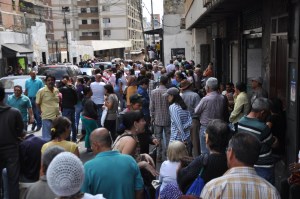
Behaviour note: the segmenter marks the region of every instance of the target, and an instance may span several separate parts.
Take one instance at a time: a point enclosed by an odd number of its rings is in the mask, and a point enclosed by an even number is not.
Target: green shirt
[[[7,102],[8,105],[17,109],[21,112],[22,116],[23,122],[27,122],[28,120],[28,109],[32,107],[30,99],[26,96],[22,94],[19,98],[16,98],[14,94],[8,97]]]
[[[106,199],[135,199],[135,191],[142,190],[143,188],[143,180],[138,166],[135,160],[131,156],[119,153],[118,151],[108,151],[97,154],[95,158],[89,161],[84,164],[85,176],[84,182],[81,191],[85,193],[89,193],[93,195],[99,194],[103,194]]]

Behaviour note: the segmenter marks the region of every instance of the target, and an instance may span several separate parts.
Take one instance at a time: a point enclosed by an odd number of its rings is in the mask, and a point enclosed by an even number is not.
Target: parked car
[[[82,74],[83,75],[92,76],[93,74],[94,69],[92,68],[79,68]]]
[[[40,67],[38,71],[38,75],[45,75],[43,76],[51,75],[55,77],[56,79],[56,81],[61,81],[63,78],[63,76],[67,75],[71,78],[73,82],[76,82],[77,76],[82,74],[80,70],[76,65],[65,64],[61,64],[59,65],[48,65]]]
[[[108,68],[115,68],[115,63],[111,62],[96,62],[94,65],[95,70],[97,68],[99,68],[103,71],[107,69]]]
[[[22,87],[24,93],[25,89],[25,83],[27,79],[32,78],[28,75],[22,75],[20,76],[10,76],[4,77],[0,79],[0,84],[4,87],[5,91],[5,102],[7,97],[7,96],[12,95],[14,92],[14,86],[19,85]],[[42,79],[44,81],[46,77],[44,76],[37,75],[36,77]]]

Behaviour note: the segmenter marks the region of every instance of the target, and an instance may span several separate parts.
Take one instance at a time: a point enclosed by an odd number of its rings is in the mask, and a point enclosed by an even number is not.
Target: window
[[[63,24],[70,24],[70,19],[63,19]]]
[[[110,18],[103,18],[103,23],[110,23]]]
[[[89,32],[82,32],[82,36],[89,36]]]
[[[81,8],[81,13],[87,13],[87,9],[85,8]]]
[[[103,30],[103,35],[106,36],[110,36],[111,34],[111,30]]]
[[[99,32],[92,32],[92,36],[98,36],[99,34]]]
[[[98,13],[98,7],[91,7],[90,10],[91,13]]]
[[[87,20],[82,20],[82,24],[87,24]]]
[[[102,11],[109,11],[110,9],[109,5],[103,5],[102,7]]]
[[[99,24],[99,19],[91,19],[91,24]]]

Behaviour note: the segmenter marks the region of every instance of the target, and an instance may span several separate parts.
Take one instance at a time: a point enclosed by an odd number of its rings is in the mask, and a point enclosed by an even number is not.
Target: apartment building
[[[59,40],[63,42],[66,38],[65,29],[70,35],[69,40],[93,40],[130,41],[133,46],[127,50],[135,50],[143,48],[143,41],[141,23],[139,12],[140,6],[137,0],[76,0],[78,1],[66,0],[62,1],[58,0],[52,0],[53,9],[61,12],[53,15],[54,25],[55,39]],[[64,16],[66,20],[66,26],[64,22]],[[67,12],[64,8],[68,7]],[[107,46],[107,50],[111,47]]]
[[[5,75],[5,70],[8,65],[15,66],[20,66],[25,70],[28,64],[32,64],[32,62],[42,62],[47,63],[49,51],[48,41],[52,41],[54,37],[53,30],[51,0],[1,0],[0,5],[0,76]]]

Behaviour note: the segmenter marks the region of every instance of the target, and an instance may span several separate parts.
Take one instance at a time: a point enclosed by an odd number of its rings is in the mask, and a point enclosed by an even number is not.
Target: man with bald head
[[[97,106],[98,113],[99,115],[97,123],[100,128],[101,126],[101,121],[102,111],[102,107],[104,104],[104,86],[106,85],[102,80],[102,76],[99,72],[95,77],[95,82],[91,83],[91,85],[90,86],[93,93],[93,96],[92,94],[91,99]]]
[[[143,181],[141,176],[140,171],[136,162],[132,157],[128,155],[122,154],[118,151],[112,151],[111,149],[112,141],[111,136],[108,130],[104,128],[97,128],[92,132],[90,136],[90,140],[93,152],[95,154],[95,158],[89,161],[84,164],[85,177],[81,192],[88,193],[94,195],[102,193],[105,198],[110,199],[134,199],[138,199],[143,198]]]

